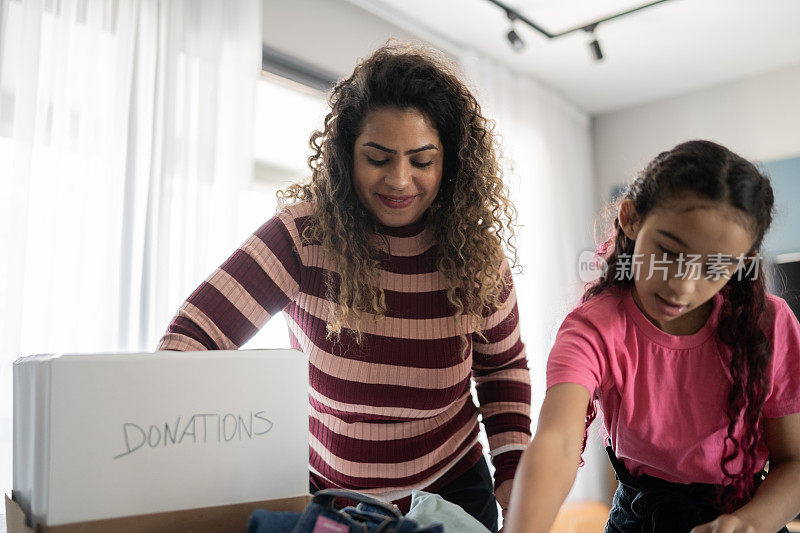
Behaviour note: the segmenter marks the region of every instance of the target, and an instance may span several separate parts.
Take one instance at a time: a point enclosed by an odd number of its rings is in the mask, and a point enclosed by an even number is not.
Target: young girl
[[[588,424],[594,416],[594,399],[599,400],[610,445],[607,450],[620,482],[605,531],[724,532],[775,532],[800,512],[800,326],[784,300],[766,293],[758,252],[772,218],[773,194],[769,181],[750,163],[713,142],[692,140],[658,156],[630,186],[619,204],[612,246],[603,253],[609,270],[585,291],[582,302],[563,322],[548,360],[546,393],[535,437],[524,454],[514,485],[508,531],[548,531],[575,478]],[[761,472],[769,460],[769,472],[763,483]]]

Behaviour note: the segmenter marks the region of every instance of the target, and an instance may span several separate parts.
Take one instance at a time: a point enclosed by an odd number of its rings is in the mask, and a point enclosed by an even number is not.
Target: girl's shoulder
[[[769,418],[777,418],[800,412],[800,381],[796,380],[800,372],[800,324],[797,317],[784,299],[771,294],[767,294],[767,304],[773,314],[772,334],[771,339],[772,343],[771,380],[768,397],[764,405],[764,415]]]
[[[798,322],[798,318],[785,300],[781,297],[770,293],[766,293],[766,305],[768,309],[767,316],[772,319],[772,331],[775,336],[784,336],[787,334],[796,334],[800,329],[800,325]]]
[[[788,304],[785,299],[775,294],[771,293],[765,293],[766,299],[766,304],[773,312],[783,314],[787,310],[791,311]]]
[[[587,301],[578,304],[570,314],[577,315],[595,320],[602,321],[616,320],[624,318],[624,310],[623,303],[629,289],[622,287],[610,287]]]
[[[567,316],[562,326],[569,324],[579,326],[583,329],[589,329],[604,337],[612,336],[616,332],[625,330],[628,324],[628,318],[625,307],[625,298],[629,289],[622,287],[612,287],[584,302],[579,303]]]

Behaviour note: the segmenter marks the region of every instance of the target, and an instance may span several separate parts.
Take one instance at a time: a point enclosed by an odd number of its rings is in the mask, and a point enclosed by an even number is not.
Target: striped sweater
[[[391,257],[380,266],[380,282],[385,294],[387,310],[385,319],[362,321],[363,338],[359,345],[345,327],[338,342],[326,340],[327,313],[325,272],[336,268],[320,245],[301,242],[301,233],[313,213],[311,203],[302,202],[285,208],[264,224],[184,302],[159,344],[159,350],[210,350],[239,348],[275,314],[285,312],[292,344],[309,358],[310,434],[310,479],[319,488],[341,487],[361,491],[396,503],[407,512],[412,489],[434,492],[473,467],[483,452],[478,439],[478,414],[482,416],[495,469],[495,488],[513,478],[520,455],[530,439],[530,379],[523,345],[520,338],[516,298],[512,285],[504,294],[505,306],[484,311],[482,330],[486,339],[474,334],[466,318],[461,322],[471,344],[470,354],[464,359],[451,307],[447,302],[444,279],[436,267],[437,249],[430,230],[422,223],[401,228],[384,228]],[[496,494],[500,505],[507,508],[510,482]],[[471,396],[471,379],[475,379],[479,409]]]

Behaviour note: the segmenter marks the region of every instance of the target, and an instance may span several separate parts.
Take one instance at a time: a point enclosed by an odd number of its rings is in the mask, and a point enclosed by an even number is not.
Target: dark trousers
[[[686,484],[674,483],[647,475],[633,476],[616,456],[610,446],[606,449],[620,485],[614,495],[612,507],[606,527],[606,533],[637,533],[642,532],[687,533],[694,527],[714,520],[721,514],[714,506],[719,487],[715,485],[696,483]],[[778,533],[789,532],[784,526]]]
[[[492,533],[496,533],[498,529],[498,518],[497,505],[493,489],[493,482],[485,458],[481,457],[473,467],[452,482],[436,491],[444,499],[461,507],[469,514],[478,520]]]
[[[497,506],[493,488],[493,482],[485,458],[481,457],[477,463],[463,474],[448,484],[435,491],[444,499],[459,506],[485,526],[491,533],[498,533],[498,517]],[[312,494],[316,493],[319,489],[311,481],[309,490]]]

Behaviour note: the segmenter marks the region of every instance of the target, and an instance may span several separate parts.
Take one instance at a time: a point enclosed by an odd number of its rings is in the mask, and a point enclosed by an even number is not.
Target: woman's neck
[[[378,231],[382,234],[394,237],[413,237],[422,233],[428,224],[428,215],[426,211],[420,219],[410,224],[403,226],[388,226],[378,223]]]

